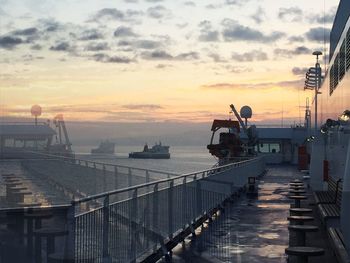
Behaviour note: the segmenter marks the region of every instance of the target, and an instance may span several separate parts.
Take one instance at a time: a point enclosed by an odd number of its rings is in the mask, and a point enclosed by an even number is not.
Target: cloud
[[[42,46],[38,44],[35,44],[31,46],[31,49],[34,50],[42,50]]]
[[[54,45],[50,47],[50,50],[55,51],[70,51],[72,48],[68,42],[59,42]]]
[[[267,43],[272,42],[278,40],[284,36],[285,34],[281,32],[275,31],[268,35],[265,34],[255,29],[246,26],[240,25],[237,21],[229,19],[224,19],[222,22],[224,29],[222,33],[225,40],[226,41],[247,41]]]
[[[155,67],[158,69],[162,69],[172,67],[174,66],[167,64],[159,64]]]
[[[297,76],[305,76],[305,75],[308,70],[308,68],[304,67],[303,68],[299,67],[295,67],[292,69],[292,73]]]
[[[135,44],[136,47],[142,49],[155,49],[160,47],[161,46],[161,42],[150,40],[138,40],[140,41],[136,41]]]
[[[114,36],[117,37],[135,37],[139,36],[137,34],[133,32],[132,28],[123,26],[121,26],[117,28],[114,32]]]
[[[305,33],[305,37],[310,41],[319,42],[323,42],[324,40],[327,42],[329,42],[329,38],[331,30],[329,28],[317,27],[316,28],[312,28],[307,32]]]
[[[92,57],[95,61],[105,63],[111,63],[128,64],[134,62],[136,60],[121,56],[110,56],[106,54],[102,53],[96,53],[98,54],[94,54]]]
[[[122,40],[118,42],[117,45],[122,47],[129,46],[133,43],[130,42],[125,40]]]
[[[85,48],[86,51],[98,51],[109,50],[110,48],[107,42],[97,42],[99,43],[94,42],[93,43],[89,43]]]
[[[162,50],[154,50],[156,51],[148,52],[143,52],[141,55],[143,59],[150,60],[195,60],[199,59],[199,53],[197,52],[193,52],[181,53],[175,56],[174,56],[167,52]]]
[[[322,24],[324,23],[328,24],[332,24],[334,20],[336,14],[337,8],[338,7],[333,7],[331,8],[323,14],[316,13],[318,14],[312,14],[307,17],[307,20],[312,23]]]
[[[266,18],[266,16],[265,11],[261,8],[263,7],[259,6],[255,13],[250,17],[258,24],[261,24]]]
[[[124,0],[124,2],[129,3],[138,3],[138,0]]]
[[[101,33],[96,29],[90,29],[86,30],[81,33],[81,38],[80,36],[79,40],[90,41],[88,40],[93,40],[102,39],[103,37],[102,33]]]
[[[116,20],[124,20],[125,16],[123,12],[117,9],[113,8],[105,8],[100,10],[93,16],[93,20],[107,19]]]
[[[304,42],[305,41],[304,37],[300,36],[292,36],[287,39],[291,42]]]
[[[165,1],[163,0],[144,0],[147,2],[152,3],[157,3]]]
[[[60,23],[51,19],[39,19],[38,21],[40,25],[40,29],[41,27],[43,31],[48,32],[54,32],[59,30],[65,27]]]
[[[9,49],[9,50],[14,48],[18,45],[24,43],[22,39],[17,37],[7,36],[0,36],[0,48]]]
[[[231,5],[240,6],[243,4],[247,3],[249,1],[247,0],[225,0],[225,4],[227,5]]]
[[[37,34],[38,33],[38,29],[34,27],[30,27],[32,28],[28,28],[14,31],[13,34],[13,35],[22,36],[32,36]]]
[[[192,1],[187,1],[183,3],[185,4],[184,5],[192,7],[195,7],[197,5]]]
[[[142,55],[143,59],[150,60],[172,60],[174,57],[170,54],[165,51],[159,50],[154,50],[156,51],[148,52],[143,52]]]
[[[293,49],[279,49],[279,48],[274,50],[274,53],[276,56],[285,57],[289,58],[296,55],[308,55],[312,54],[312,50],[304,46],[299,46]]]
[[[226,90],[229,89],[246,89],[267,88],[275,87],[286,88],[298,88],[303,87],[304,82],[304,78],[300,79],[287,81],[273,82],[265,82],[252,84],[242,83],[218,83],[207,85],[200,86],[204,89]]]
[[[122,105],[123,108],[131,110],[147,110],[152,111],[162,109],[164,108],[160,105],[156,104],[129,104],[127,105]]]
[[[182,53],[176,56],[175,59],[178,60],[195,60],[199,59],[199,53],[197,52],[188,52],[186,53]]]
[[[164,6],[160,5],[156,5],[158,6],[151,7],[147,9],[147,13],[149,17],[157,19],[161,19],[170,17],[171,15],[171,11],[167,9]]]
[[[227,62],[228,61],[222,58],[221,57],[219,54],[215,53],[211,53],[207,55],[209,56],[208,57],[212,58],[214,62],[219,63],[223,62]]]
[[[97,12],[86,22],[97,22],[105,20],[127,21],[133,21],[139,16],[143,14],[143,13],[138,11],[127,9],[129,10],[124,11],[124,12],[115,8],[103,8]],[[137,1],[128,1],[128,3],[137,3]]]
[[[206,20],[199,22],[200,34],[198,38],[199,41],[208,42],[214,41],[218,41],[219,36],[219,32],[216,30],[214,30],[213,31],[211,22],[207,20]]]
[[[243,62],[259,61],[263,61],[268,59],[268,57],[266,53],[261,51],[262,50],[251,50],[253,51],[242,53],[242,54],[234,52],[233,51],[232,56],[231,58],[236,61]]]
[[[302,17],[303,13],[301,9],[297,7],[291,7],[289,8],[280,8],[278,14],[278,18],[282,20],[292,21],[293,22],[297,22],[302,20]]]

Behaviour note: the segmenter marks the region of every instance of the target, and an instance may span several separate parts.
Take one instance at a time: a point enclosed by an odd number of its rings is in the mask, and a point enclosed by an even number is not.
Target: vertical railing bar
[[[120,188],[118,186],[118,167],[116,166],[114,166],[114,176],[115,176],[114,180],[115,178],[114,183],[114,188],[116,189]]]
[[[158,184],[157,182],[154,186],[153,195],[153,227],[153,231],[156,232],[158,225],[158,192]],[[156,242],[155,242],[153,250],[155,251],[157,247]]]
[[[171,180],[170,183],[168,191],[168,230],[169,238],[172,239],[173,237],[173,202],[173,198],[174,180]]]

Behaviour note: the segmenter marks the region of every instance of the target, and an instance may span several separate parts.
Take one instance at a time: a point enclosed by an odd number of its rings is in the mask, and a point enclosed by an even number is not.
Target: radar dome
[[[42,108],[38,105],[33,105],[31,108],[31,114],[36,117],[41,115],[42,111]]]
[[[247,119],[252,117],[252,109],[248,106],[243,106],[240,111],[240,114],[241,118]]]

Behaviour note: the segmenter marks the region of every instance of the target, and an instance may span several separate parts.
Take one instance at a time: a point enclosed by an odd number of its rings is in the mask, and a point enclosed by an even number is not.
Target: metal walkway
[[[208,227],[204,228],[194,241],[188,242],[185,247],[178,246],[174,251],[173,263],[192,262],[228,262],[251,263],[269,263],[286,262],[285,248],[288,248],[289,240],[288,222],[289,210],[291,201],[286,197],[288,193],[288,183],[294,178],[302,178],[302,174],[298,172],[295,166],[270,166],[266,175],[259,182],[259,197],[251,200],[244,195],[232,203],[225,207],[225,214],[222,215]],[[322,258],[323,262],[335,262],[327,239],[327,235],[317,218],[317,212],[315,211],[314,215],[316,219],[312,224],[319,225],[320,231],[309,236],[308,242],[315,246],[324,248],[327,254]],[[309,262],[321,262],[319,258],[311,258]],[[312,198],[304,204],[310,204],[312,209]]]
[[[41,250],[41,262],[48,262],[50,257],[57,257],[76,262],[133,262],[145,260],[149,263],[169,254],[171,249],[188,235],[192,233],[220,207],[223,201],[229,198],[246,184],[249,177],[257,177],[265,171],[264,159],[258,158],[244,161],[193,173],[178,175],[164,173],[164,179],[152,179],[152,173],[163,173],[155,170],[149,170],[68,159],[59,159],[25,160],[20,162],[24,172],[17,175],[16,180],[23,184],[32,178],[34,183],[41,183],[41,189],[47,189],[48,193],[53,186],[58,192],[62,191],[69,201],[63,206],[48,205],[34,208],[19,208],[15,207],[0,210],[4,226],[9,225],[12,220],[6,215],[15,213],[18,219],[15,225],[11,224],[11,229],[3,228],[4,232],[9,238],[2,241],[0,247],[4,254],[4,258],[11,258],[11,255],[6,255],[8,246],[14,251],[18,248],[30,254],[34,254]],[[26,232],[31,228],[27,221],[28,213],[40,217],[44,213],[50,218],[45,220],[45,227],[48,231],[57,233],[57,226],[60,225],[65,234],[57,237],[56,246],[36,248],[31,252],[32,248],[28,247],[30,235]],[[36,259],[24,255],[20,258],[21,262],[40,262]],[[126,186],[121,189],[115,189],[117,184],[121,182]],[[10,236],[16,235],[16,240]],[[95,191],[102,191],[97,195]],[[125,172],[120,174],[122,168]],[[21,256],[20,252],[15,256]]]

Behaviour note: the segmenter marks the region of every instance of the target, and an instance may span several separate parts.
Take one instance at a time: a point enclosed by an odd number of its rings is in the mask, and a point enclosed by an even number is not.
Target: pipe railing
[[[152,182],[137,185],[130,187],[119,189],[98,194],[89,196],[78,200],[73,200],[71,204],[75,204],[82,203],[88,201],[105,197],[111,195],[123,193],[135,190],[146,187],[155,186],[153,185],[164,183],[168,183],[175,180],[187,178],[191,176],[195,178],[202,179],[207,177],[210,175],[216,174],[219,172],[223,172],[230,169],[234,167],[240,167],[252,162],[260,160],[262,158],[256,158],[252,159],[243,161],[216,167],[205,170],[198,171],[175,176],[171,178],[162,179]]]
[[[73,214],[75,219],[71,220],[75,235],[75,257],[78,261],[90,256],[96,262],[108,262],[116,260],[120,262],[132,262],[150,254],[163,245],[166,240],[171,240],[178,233],[185,228],[192,227],[196,221],[217,207],[237,190],[246,184],[250,176],[259,176],[265,170],[262,158],[253,159],[200,171],[180,175],[155,181],[90,196],[72,201]],[[89,210],[89,202],[99,205]]]

